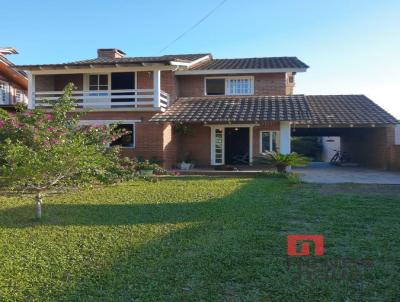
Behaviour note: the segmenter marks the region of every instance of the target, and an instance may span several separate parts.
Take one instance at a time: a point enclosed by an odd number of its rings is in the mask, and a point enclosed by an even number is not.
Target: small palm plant
[[[289,154],[283,154],[271,151],[272,152],[267,152],[261,153],[255,157],[254,162],[257,164],[268,165],[276,167],[277,171],[279,172],[286,173],[288,166],[304,166],[309,163],[309,159],[302,155],[293,152]]]

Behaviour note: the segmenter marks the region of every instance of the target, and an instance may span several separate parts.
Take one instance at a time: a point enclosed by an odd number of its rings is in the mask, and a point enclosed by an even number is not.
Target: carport
[[[298,123],[292,123],[292,128],[291,132],[292,136],[337,136],[341,138],[340,150],[347,153],[353,162],[359,164],[359,166],[377,169],[397,169],[400,155],[394,141],[396,119],[369,99],[363,95],[315,95],[313,96],[307,96],[307,100],[311,114],[311,120]]]

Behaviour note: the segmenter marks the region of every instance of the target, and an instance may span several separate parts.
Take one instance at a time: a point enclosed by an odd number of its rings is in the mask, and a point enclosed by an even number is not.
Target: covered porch
[[[161,69],[155,69],[119,68],[95,68],[87,70],[68,70],[46,71],[44,75],[39,71],[30,74],[29,105],[30,108],[38,107],[47,108],[51,108],[54,102],[63,94],[63,90],[68,83],[73,83],[76,89],[72,92],[72,97],[77,99],[77,109],[118,110],[157,110],[162,111],[169,106],[170,95],[161,89],[162,73]]]
[[[306,109],[304,96],[223,96],[219,97],[212,97],[180,98],[164,113],[159,113],[152,117],[151,121],[159,123],[172,122],[175,128],[187,129],[181,133],[177,133],[177,162],[192,162],[196,167],[205,168],[231,166],[252,166],[256,155],[262,152],[271,151],[287,154],[291,153],[291,124],[295,121],[300,121],[309,118]]]
[[[291,152],[290,147],[291,134],[290,127],[290,122],[286,121],[275,122],[252,124],[222,124],[204,125],[210,128],[210,166],[221,166],[228,165],[233,166],[237,165],[240,166],[253,165],[254,157],[263,152],[270,151],[279,152],[283,154],[288,154]]]

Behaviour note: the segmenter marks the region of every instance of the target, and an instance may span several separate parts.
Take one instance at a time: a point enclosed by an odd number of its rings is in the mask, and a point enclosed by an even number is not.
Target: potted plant
[[[194,168],[194,162],[191,157],[191,155],[190,153],[186,153],[182,161],[179,165],[180,169],[183,170],[189,170],[193,168]]]
[[[278,172],[283,173],[287,172],[287,168],[290,166],[303,166],[309,164],[309,159],[306,157],[293,152],[289,154],[283,154],[271,151],[273,152],[269,152],[261,153],[255,157],[254,163],[259,164],[273,166],[277,169]]]
[[[147,160],[145,160],[145,161],[137,163],[136,170],[138,170],[141,175],[145,175],[147,176],[152,175],[154,174],[155,166],[156,165],[152,164]]]

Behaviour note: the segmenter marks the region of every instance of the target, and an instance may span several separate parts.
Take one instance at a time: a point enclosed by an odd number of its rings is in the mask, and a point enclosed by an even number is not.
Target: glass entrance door
[[[212,128],[212,164],[215,165],[223,165],[224,163],[224,128]]]

